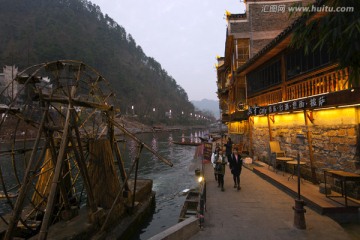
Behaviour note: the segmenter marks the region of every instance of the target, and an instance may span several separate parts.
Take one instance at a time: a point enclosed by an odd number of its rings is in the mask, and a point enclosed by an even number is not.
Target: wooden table
[[[293,172],[288,178],[288,182],[290,178],[294,179],[293,178],[295,174],[295,170],[298,165],[298,161],[296,160],[292,160],[294,161],[288,161],[285,163],[293,166]],[[307,164],[305,162],[301,161],[299,162],[299,166]],[[301,170],[300,172],[300,178],[301,176]]]
[[[347,208],[348,204],[347,199],[347,195],[346,182],[349,181],[353,181],[357,182],[360,181],[360,174],[357,174],[343,171],[339,170],[324,170],[325,189],[326,189],[326,183],[327,185],[326,178],[328,176],[339,179],[341,182],[341,196],[328,195],[326,190],[325,193],[326,197],[331,198],[329,199],[336,197],[344,197],[345,199],[345,205]]]
[[[289,161],[291,161],[294,159],[290,157],[277,157],[275,163],[275,173],[276,171],[277,167],[276,169],[277,162],[280,162],[282,166],[283,174],[284,176],[285,168],[285,163]]]

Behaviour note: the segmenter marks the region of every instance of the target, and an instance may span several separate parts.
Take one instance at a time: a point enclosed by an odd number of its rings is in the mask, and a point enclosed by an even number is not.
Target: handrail
[[[307,79],[303,79],[294,83],[285,83],[282,88],[278,89],[255,96],[248,99],[248,104],[251,106],[256,104],[259,106],[264,106],[278,102],[307,97],[319,94],[334,92],[345,90],[351,87],[348,80],[349,76],[349,68],[338,70],[334,70],[330,72],[316,76],[311,76]]]

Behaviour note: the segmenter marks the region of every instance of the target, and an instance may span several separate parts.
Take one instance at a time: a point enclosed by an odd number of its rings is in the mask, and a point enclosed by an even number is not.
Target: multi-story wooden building
[[[232,14],[227,17],[228,21],[227,36],[225,46],[225,56],[218,59],[218,95],[222,112],[222,121],[229,125],[229,135],[248,150],[253,157],[268,162],[270,158],[269,142],[274,140],[279,142],[282,149],[291,157],[295,157],[300,153],[301,160],[306,162],[303,173],[314,182],[321,182],[323,170],[327,168],[356,172],[360,171],[360,126],[359,122],[360,114],[360,89],[349,85],[349,68],[339,69],[334,57],[324,48],[306,55],[303,49],[296,50],[288,47],[294,30],[300,24],[300,18],[290,19],[288,11],[280,12],[278,7],[285,5],[285,9],[292,1],[246,1],[248,12],[240,15]],[[269,15],[263,11],[274,5]]]
[[[306,4],[312,1],[284,0],[263,1],[253,0],[245,1],[247,11],[243,14],[233,14],[227,13],[227,19],[228,25],[226,32],[225,53],[224,57],[218,59],[217,69],[218,79],[218,95],[220,102],[220,107],[222,114],[222,121],[228,123],[229,131],[234,134],[234,137],[240,141],[239,137],[242,136],[237,133],[241,133],[245,130],[243,125],[239,125],[239,121],[247,119],[247,115],[243,111],[247,101],[246,82],[245,77],[236,74],[236,70],[243,65],[254,56],[296,19],[296,14],[290,17],[288,13],[284,9],[295,4]]]

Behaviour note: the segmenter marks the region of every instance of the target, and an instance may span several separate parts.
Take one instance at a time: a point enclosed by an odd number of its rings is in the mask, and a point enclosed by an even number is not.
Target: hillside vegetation
[[[144,117],[151,115],[159,121],[166,120],[165,113],[171,109],[174,118],[183,112],[187,114],[194,112],[194,107],[183,88],[176,83],[175,79],[170,76],[154,58],[146,56],[142,49],[124,28],[107,15],[103,14],[98,6],[86,0],[0,0],[0,66],[9,65],[15,65],[19,67],[20,71],[26,67],[40,63],[62,59],[70,59],[79,60],[95,68],[102,76],[110,81],[119,100],[121,112],[123,114],[129,113]],[[130,106],[134,106],[134,112]]]

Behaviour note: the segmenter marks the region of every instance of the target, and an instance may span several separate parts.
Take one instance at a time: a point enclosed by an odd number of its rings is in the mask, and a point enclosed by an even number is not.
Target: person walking
[[[216,171],[218,182],[218,187],[221,187],[221,191],[224,191],[224,180],[225,170],[225,166],[227,163],[225,156],[223,156],[223,154],[222,150],[219,150],[219,156],[220,156],[216,162],[215,173]]]
[[[226,144],[224,144],[225,148],[225,153],[228,160],[228,162],[230,162],[232,153],[232,149],[233,143],[230,137],[229,136]]]
[[[234,184],[234,188],[238,188],[236,189],[239,190],[241,189],[240,184],[240,176],[242,168],[243,161],[239,153],[238,152],[238,148],[234,148],[233,154],[231,156],[230,166],[231,172],[233,176]]]
[[[219,153],[220,149],[220,147],[218,146],[216,146],[215,150],[212,154],[211,159],[211,163],[213,164],[214,172],[215,180],[218,181],[218,178],[216,168],[216,163],[220,157],[221,157]]]

